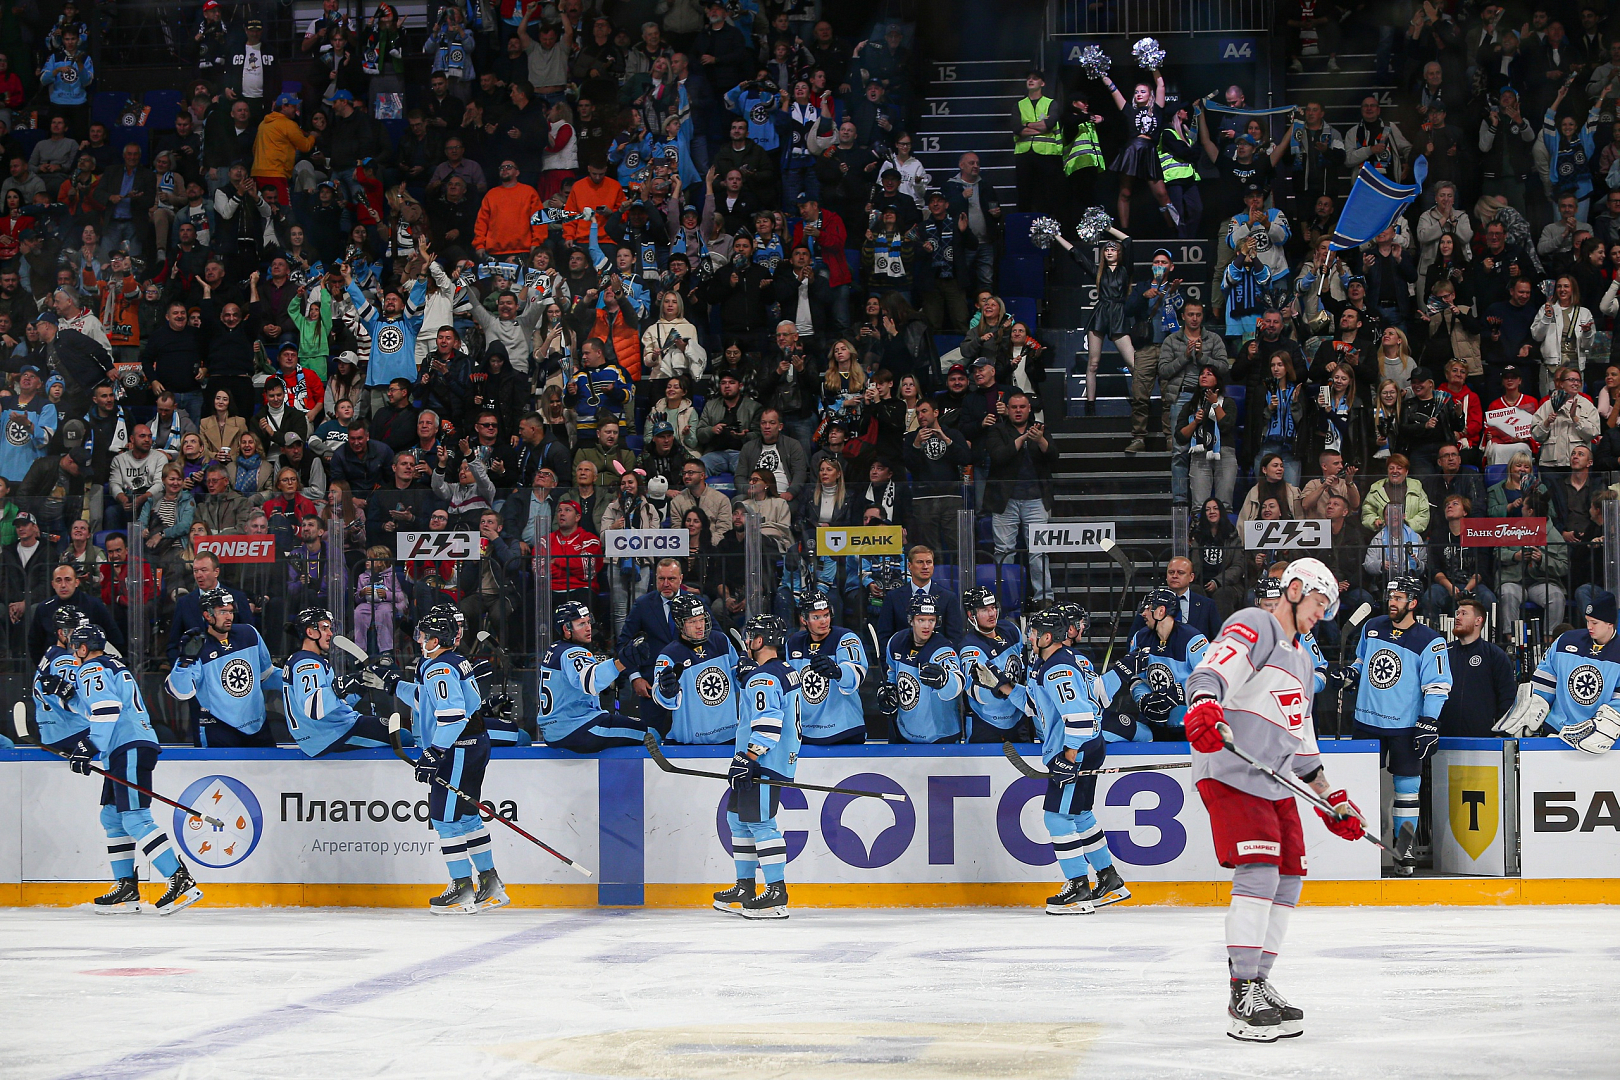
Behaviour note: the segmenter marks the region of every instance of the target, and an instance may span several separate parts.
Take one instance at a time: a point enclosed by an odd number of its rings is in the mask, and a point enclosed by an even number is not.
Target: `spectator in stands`
[[[1031,398],[1021,391],[1014,391],[1003,398],[1004,411],[987,415],[995,421],[982,433],[991,473],[982,506],[991,514],[997,560],[1004,561],[1016,551],[1029,551],[1027,529],[1048,522],[1052,504],[1052,473],[1058,462],[1057,444],[1048,438],[1044,425],[1033,420]],[[1049,565],[1045,554],[1033,554],[1029,559],[1031,600],[1043,606],[1052,599]]]
[[[1453,494],[1444,498],[1442,509],[1444,528],[1438,529],[1429,546],[1428,565],[1433,577],[1423,601],[1424,614],[1432,622],[1441,614],[1451,614],[1464,598],[1475,597],[1489,608],[1496,605],[1496,596],[1488,583],[1493,577],[1492,548],[1463,546],[1462,525],[1464,519],[1473,515],[1473,505],[1465,496]]]
[[[1298,519],[1303,516],[1300,490],[1286,480],[1286,467],[1283,457],[1274,451],[1264,455],[1258,462],[1256,482],[1247,495],[1238,513],[1239,523],[1260,519],[1263,504],[1268,498],[1277,500],[1281,518]]]
[[[1578,368],[1565,366],[1555,368],[1551,382],[1555,388],[1550,395],[1537,409],[1532,427],[1532,436],[1542,445],[1539,460],[1543,472],[1561,472],[1567,470],[1571,462],[1570,453],[1575,446],[1588,445],[1599,435],[1600,423],[1595,404],[1581,391],[1581,376]]]
[[[1360,517],[1363,527],[1376,531],[1384,522],[1386,509],[1392,503],[1402,506],[1406,525],[1418,533],[1428,532],[1430,517],[1429,500],[1420,482],[1410,476],[1410,462],[1403,454],[1391,453],[1385,463],[1387,476],[1371,485],[1362,503]]]
[[[905,463],[912,482],[912,519],[909,524],[910,536],[933,551],[954,551],[957,534],[956,515],[962,504],[960,467],[972,463],[971,450],[962,432],[942,425],[940,407],[934,400],[925,398],[917,404],[917,429],[904,444]]]
[[[1527,600],[1543,608],[1543,625],[1565,621],[1567,594],[1563,584],[1570,570],[1568,547],[1562,535],[1555,528],[1548,528],[1545,545],[1495,549],[1500,625],[1509,629],[1520,620],[1522,605]],[[1526,516],[1546,516],[1548,500],[1537,491],[1524,494]]]

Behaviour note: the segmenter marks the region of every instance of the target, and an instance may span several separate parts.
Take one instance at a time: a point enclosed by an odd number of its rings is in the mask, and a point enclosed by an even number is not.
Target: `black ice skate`
[[[724,912],[743,916],[743,903],[753,899],[756,894],[755,880],[751,878],[739,878],[732,888],[714,893],[714,909]]]
[[[1054,915],[1083,915],[1095,913],[1095,907],[1091,899],[1092,895],[1089,878],[1068,879],[1062,890],[1057,894],[1046,899],[1046,913]]]
[[[1264,1000],[1277,1010],[1280,1020],[1280,1038],[1293,1038],[1303,1034],[1303,1011],[1289,1004],[1285,999],[1268,980],[1262,979],[1258,980]]]
[[[429,901],[430,911],[436,914],[471,914],[477,910],[476,893],[472,880],[468,878],[458,878],[453,881],[443,893]]]
[[[1416,827],[1404,822],[1395,839],[1393,854],[1394,858],[1393,873],[1399,876],[1412,876],[1417,861],[1416,850],[1418,841]]]
[[[93,900],[93,910],[98,914],[138,913],[140,909],[140,897],[136,877],[118,878],[109,891]]]
[[[1233,978],[1230,982],[1229,1018],[1228,1035],[1241,1041],[1275,1042],[1281,1035],[1281,1018],[1279,1012],[1265,997],[1260,980],[1245,980]]]
[[[203,893],[192,878],[183,862],[169,881],[168,889],[154,906],[157,914],[161,916],[170,915],[193,904],[202,898]]]
[[[1115,866],[1111,864],[1097,871],[1098,884],[1091,894],[1090,898],[1094,907],[1099,908],[1111,905],[1129,899],[1132,895]]]
[[[481,911],[507,905],[510,901],[503,884],[496,870],[492,868],[479,873],[475,902],[477,909]]]
[[[785,919],[790,916],[787,908],[788,895],[784,882],[766,884],[764,892],[741,902],[741,913],[744,917],[752,919]]]

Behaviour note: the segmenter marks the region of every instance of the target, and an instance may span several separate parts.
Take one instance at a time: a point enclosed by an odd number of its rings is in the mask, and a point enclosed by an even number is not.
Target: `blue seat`
[[[1028,327],[1036,326],[1039,307],[1039,301],[1036,297],[1012,295],[1004,297],[1008,311],[1016,321],[1024,323]]]
[[[1026,567],[1010,560],[996,564],[999,574],[999,580],[996,585],[997,595],[1001,602],[1003,617],[1013,618],[1020,612],[1026,588]]]
[[[93,535],[92,542],[94,546],[104,549],[106,540],[110,537],[115,535],[125,539],[127,543],[127,534],[125,530],[103,530],[98,532]]]
[[[626,433],[623,438],[624,445],[628,448],[634,451],[639,455],[643,449],[643,439],[640,434],[632,433]]]
[[[47,129],[18,129],[12,132],[12,137],[18,145],[19,155],[25,158],[29,157],[35,146],[49,135]]]
[[[140,146],[143,165],[149,162],[149,138],[151,129],[146,127],[115,127],[110,130],[109,140],[112,145],[118,148],[121,155],[123,146],[134,144]]]
[[[99,122],[110,128],[117,126],[119,116],[129,98],[128,93],[121,91],[98,91],[93,94],[91,108],[91,122]]]
[[[1491,487],[1501,483],[1507,478],[1509,465],[1487,465],[1484,469],[1484,483],[1487,490]],[[1476,508],[1476,516],[1484,516],[1477,513],[1478,508]]]
[[[960,346],[964,338],[962,334],[950,334],[940,333],[933,336],[937,354],[942,357]]]
[[[152,110],[148,118],[148,126],[159,128],[171,127],[175,116],[184,108],[185,96],[184,91],[172,90],[148,90],[143,96],[143,103]]]
[[[1000,286],[1004,292],[1017,295],[1040,295],[1044,292],[1045,280],[1045,259],[1032,256],[1016,257],[1010,256],[1004,259],[1000,268]]]
[[[1033,213],[1009,213],[1005,215],[1004,246],[1006,259],[1033,258],[1044,260],[1045,254],[1032,243],[1029,238],[1030,226],[1037,216]]]
[[[737,495],[734,475],[729,473],[723,473],[708,477],[706,482],[708,486],[732,498]]]
[[[976,518],[976,542],[978,547],[982,549],[993,549],[994,545],[993,522],[991,516],[987,515]]]

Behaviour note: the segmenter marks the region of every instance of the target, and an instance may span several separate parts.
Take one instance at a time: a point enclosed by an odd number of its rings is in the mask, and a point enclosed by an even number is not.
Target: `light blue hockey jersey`
[[[653,693],[655,702],[674,713],[668,741],[683,744],[724,744],[735,740],[738,723],[738,708],[734,687],[738,655],[727,637],[716,630],[702,643],[694,647],[679,639],[666,644],[654,663]],[[671,666],[680,669],[680,685],[676,698],[665,697],[659,685],[659,675]]]
[[[1173,686],[1184,688],[1188,677],[1202,659],[1209,646],[1208,639],[1190,626],[1178,622],[1167,639],[1161,643],[1153,627],[1143,627],[1132,637],[1127,650],[1141,666],[1140,674],[1131,680],[1130,691],[1132,699],[1138,703],[1151,692],[1169,689]],[[1119,687],[1120,677],[1112,670],[1104,676],[1104,690],[1110,702]],[[1181,726],[1186,710],[1186,704],[1175,706],[1165,723],[1172,726]]]
[[[974,721],[1004,730],[1013,728],[1026,715],[1028,695],[1024,682],[1023,640],[1014,623],[1003,619],[989,636],[970,626],[957,649],[966,684],[968,710]],[[983,686],[971,675],[974,665],[986,667],[998,675],[1005,675],[1016,687],[1006,699],[998,697],[990,687]]]
[[[868,661],[860,637],[848,629],[834,625],[821,643],[813,643],[807,631],[800,631],[790,636],[785,645],[785,661],[798,675],[802,736],[815,739],[830,739],[850,730],[865,727],[865,721],[859,689],[868,668]],[[841,674],[836,683],[808,669],[809,662],[819,655],[830,655],[839,662]]]
[[[1603,704],[1620,709],[1620,642],[1620,637],[1611,640],[1607,646],[1598,646],[1587,630],[1574,630],[1561,635],[1543,657],[1532,677],[1532,693],[1550,702],[1552,707],[1545,722],[1556,730],[1590,719]]]
[[[23,406],[14,400],[0,405],[0,423],[4,423],[4,438],[0,440],[0,474],[14,486],[24,478],[32,464],[43,455],[51,437],[58,425],[57,408],[41,395],[36,395],[35,400]]]
[[[419,745],[443,749],[451,747],[460,737],[473,713],[482,705],[482,699],[469,663],[455,651],[444,651],[433,659],[421,658],[416,665],[415,683],[400,682],[394,695],[412,710],[414,735]]]
[[[371,344],[365,384],[369,387],[385,387],[393,378],[403,378],[414,384],[417,379],[415,346],[422,321],[421,317],[407,314],[395,319],[387,319],[367,300],[357,284],[351,283],[347,289],[347,295],[354,304],[357,317],[370,336]],[[425,281],[418,281],[412,288],[407,299],[407,312],[420,307],[426,291]]]
[[[35,710],[34,722],[39,740],[48,745],[57,745],[74,739],[89,728],[88,720],[74,711],[58,696],[41,694],[36,687],[32,694]],[[72,680],[77,668],[76,656],[68,649],[54,645],[47,649],[37,669],[38,673],[48,673]]]
[[[104,760],[112,752],[134,744],[158,744],[147,708],[133,676],[122,664],[108,656],[101,656],[78,665],[73,672],[75,691],[69,702],[70,708],[88,722],[88,735]]]
[[[599,695],[616,680],[618,673],[614,659],[596,656],[581,644],[560,641],[552,645],[540,668],[540,707],[538,725],[542,738],[548,743],[560,740],[606,713],[601,707]]]
[[[1311,657],[1314,671],[1314,688],[1313,693],[1321,693],[1326,687],[1326,670],[1328,663],[1320,647],[1313,634],[1303,634],[1298,637],[1299,642]]]
[[[300,650],[289,656],[282,673],[282,694],[286,721],[291,734],[306,755],[316,757],[350,731],[360,715],[346,699],[340,698],[332,688],[333,670],[326,658],[312,651]]]
[[[777,109],[778,96],[762,90],[744,90],[740,85],[724,94],[724,101],[730,111],[742,116],[747,122],[748,137],[767,151],[775,151],[780,143],[780,138],[772,118]]]
[[[1378,728],[1397,729],[1414,727],[1420,716],[1437,720],[1451,688],[1452,682],[1445,640],[1438,632],[1418,622],[1406,630],[1396,630],[1387,614],[1369,621],[1357,649],[1355,667],[1360,674],[1355,718],[1358,723]]]
[[[1065,647],[1057,650],[1044,661],[1038,663],[1029,685],[1029,690],[1037,736],[1042,745],[1042,760],[1048,764],[1067,749],[1081,751],[1089,744],[1102,737],[1101,720],[1107,700],[1103,695],[1102,683],[1085,659],[1077,656]]]
[[[786,662],[777,658],[765,662],[749,674],[739,706],[740,719],[737,725],[734,746],[739,752],[752,748],[765,750],[758,760],[766,778],[793,779],[801,743],[800,718],[801,688],[799,676]]]
[[[201,709],[216,719],[246,734],[258,733],[265,723],[266,709],[263,692],[282,689],[282,673],[273,663],[269,650],[255,628],[244,625],[232,625],[226,644],[206,632],[204,648],[194,661],[179,660],[165,682],[169,690],[179,701],[196,698]]]
[[[957,699],[961,696],[964,686],[958,653],[941,634],[935,633],[922,645],[915,644],[910,628],[892,635],[887,647],[888,663],[887,681],[897,686],[899,699],[898,726],[904,741],[915,743],[932,743],[960,735],[961,725]],[[923,685],[918,678],[920,667],[931,662],[946,670],[947,681],[944,687],[936,690]]]

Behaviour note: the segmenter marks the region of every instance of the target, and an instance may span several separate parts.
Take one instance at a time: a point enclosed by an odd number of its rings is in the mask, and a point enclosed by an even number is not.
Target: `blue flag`
[[[1398,214],[1415,199],[1420,189],[1423,177],[1418,175],[1418,184],[1406,185],[1394,183],[1367,163],[1362,166],[1344,206],[1335,230],[1330,239],[1330,249],[1342,250],[1355,248],[1373,239],[1390,226]],[[1425,168],[1416,172],[1427,173]]]

